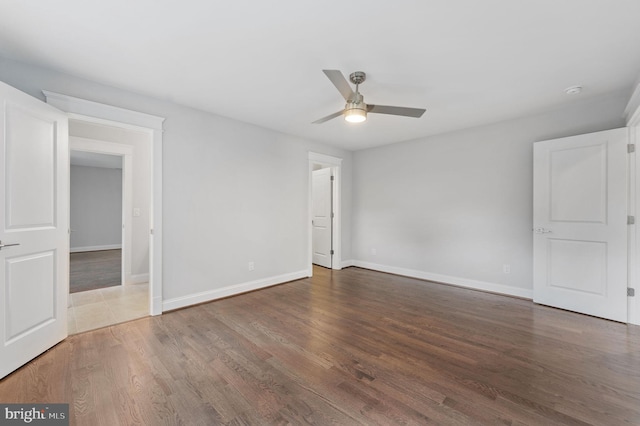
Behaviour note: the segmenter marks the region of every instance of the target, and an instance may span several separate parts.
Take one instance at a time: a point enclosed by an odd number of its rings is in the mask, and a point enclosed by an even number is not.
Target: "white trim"
[[[43,90],[47,103],[66,112],[99,118],[104,120],[113,121],[150,129],[162,131],[162,125],[165,119],[161,117],[108,105],[53,92],[49,91]]]
[[[628,297],[628,323],[638,325],[640,325],[640,249],[638,245],[640,242],[640,226],[636,225],[629,225],[628,259],[629,257],[628,280],[628,286],[636,290],[636,297]],[[629,215],[635,216],[638,221],[638,212],[640,212],[640,192],[640,155],[636,152],[630,154],[629,169]],[[635,90],[625,110],[626,123],[629,129],[629,143],[635,144],[637,150],[640,143],[640,82],[635,86]]]
[[[157,130],[153,132],[153,139],[151,147],[151,156],[152,172],[150,201],[151,207],[149,220],[150,222],[150,250],[149,254],[150,264],[149,291],[150,289],[150,311],[151,315],[158,315],[162,313],[163,263],[163,225],[162,194],[163,176],[162,172],[163,154],[162,147],[163,143],[162,136],[162,130]]]
[[[637,225],[628,225],[628,270],[627,287],[638,289],[638,281],[640,262],[638,262],[638,241],[640,241],[640,230]],[[637,213],[639,210],[637,204],[640,199],[638,192],[640,186],[638,170],[640,170],[640,166],[638,162],[640,159],[637,153],[630,153],[628,161],[629,182],[628,195],[628,216],[634,216],[638,219]],[[634,297],[627,297],[627,323],[640,325],[640,301],[637,295]],[[638,145],[640,133],[640,122],[635,126],[629,127],[629,143]]]
[[[123,245],[119,244],[114,244],[112,245],[106,245],[92,246],[78,247],[70,248],[70,252],[72,253],[83,252],[100,251],[109,250],[121,249]]]
[[[309,151],[308,153],[308,157],[312,162],[321,164],[326,165],[338,166],[342,164],[343,159],[341,158],[313,152]]]
[[[147,283],[149,280],[149,274],[147,273],[145,274],[139,274],[131,275],[129,281],[125,284],[134,284]]]
[[[342,268],[346,268],[349,267],[354,266],[355,262],[355,261],[351,259],[352,260],[348,260],[342,261]]]
[[[353,266],[414,278],[446,284],[488,292],[501,294],[529,299],[533,299],[533,290],[513,287],[495,283],[480,281],[464,278],[426,272],[372,263],[363,261],[355,260]]]
[[[309,278],[313,275],[312,250],[312,180],[313,164],[319,164],[333,168],[334,183],[333,188],[333,207],[334,217],[332,237],[334,243],[333,248],[334,252],[332,260],[332,269],[338,270],[342,269],[342,255],[341,251],[342,243],[341,231],[342,225],[342,200],[341,196],[342,190],[342,159],[337,157],[317,153],[309,151],[308,154],[308,247],[308,262],[307,260]]]
[[[308,277],[307,270],[266,278],[244,283],[232,285],[217,289],[166,300],[163,303],[163,311],[173,310],[190,306],[252,291]]]
[[[151,176],[150,237],[150,251],[149,256],[150,266],[149,293],[150,315],[158,315],[162,313],[162,279],[162,248],[163,240],[162,211],[162,129],[164,118],[99,103],[52,92],[43,91],[48,103],[68,113],[69,117],[75,119],[93,123],[104,124],[116,127],[139,131],[149,134],[151,138]]]

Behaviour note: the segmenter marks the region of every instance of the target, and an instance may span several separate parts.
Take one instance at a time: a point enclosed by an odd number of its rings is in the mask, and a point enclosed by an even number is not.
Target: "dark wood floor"
[[[122,284],[121,260],[122,255],[120,249],[108,250],[70,253],[70,293],[86,291],[120,285]]]
[[[354,268],[336,272],[316,267],[313,280],[302,280],[231,298],[70,337],[62,343],[0,382],[0,402],[70,402],[72,425],[95,425],[336,424],[585,425],[640,424],[640,328],[536,305],[525,300],[499,296]]]

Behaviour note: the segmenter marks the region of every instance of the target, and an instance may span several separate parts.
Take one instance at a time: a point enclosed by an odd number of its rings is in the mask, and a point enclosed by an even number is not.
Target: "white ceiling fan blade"
[[[354,93],[350,85],[342,73],[338,70],[323,70],[324,73],[347,101],[351,99]]]
[[[420,118],[424,113],[427,109],[419,108],[400,107],[392,106],[378,105],[374,105],[368,104],[367,107],[368,112],[372,113],[376,113],[394,115],[412,117],[416,118]]]
[[[320,124],[330,120],[339,116],[343,115],[344,111],[345,110],[341,110],[337,112],[322,118],[313,122],[312,124]]]

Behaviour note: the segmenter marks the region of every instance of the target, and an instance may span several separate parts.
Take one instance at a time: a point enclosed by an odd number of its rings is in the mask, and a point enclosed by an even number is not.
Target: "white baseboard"
[[[344,260],[346,261],[342,261],[341,266],[342,268],[346,268],[349,267],[354,266],[354,260]]]
[[[231,296],[263,288],[291,281],[308,277],[308,270],[304,270],[297,272],[266,278],[244,283],[229,286],[218,289],[203,292],[180,297],[162,301],[162,307],[163,312],[176,309]]]
[[[70,248],[70,253],[80,252],[99,251],[106,250],[121,249],[123,245],[119,244],[115,244],[117,245],[104,245],[96,246],[76,247]]]
[[[140,274],[130,275],[127,280],[126,284],[136,284],[149,282],[149,273],[144,273],[146,274]]]
[[[353,260],[353,266],[415,278],[442,283],[467,288],[530,299],[533,299],[533,291],[529,289],[525,289],[508,286],[501,284],[480,281],[469,279],[414,270],[372,263],[358,260]]]

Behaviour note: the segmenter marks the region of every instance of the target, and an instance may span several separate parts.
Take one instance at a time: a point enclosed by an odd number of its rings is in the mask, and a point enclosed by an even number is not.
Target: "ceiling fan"
[[[364,101],[363,95],[359,93],[359,85],[365,81],[366,77],[365,72],[357,71],[351,74],[349,78],[351,83],[355,84],[355,92],[354,92],[342,73],[338,70],[322,70],[325,74],[342,95],[347,102],[344,109],[315,121],[311,124],[318,124],[323,123],[339,116],[344,115],[346,121],[354,123],[364,122],[367,118],[367,113],[376,113],[403,116],[418,118],[422,116],[426,109],[367,104]]]

